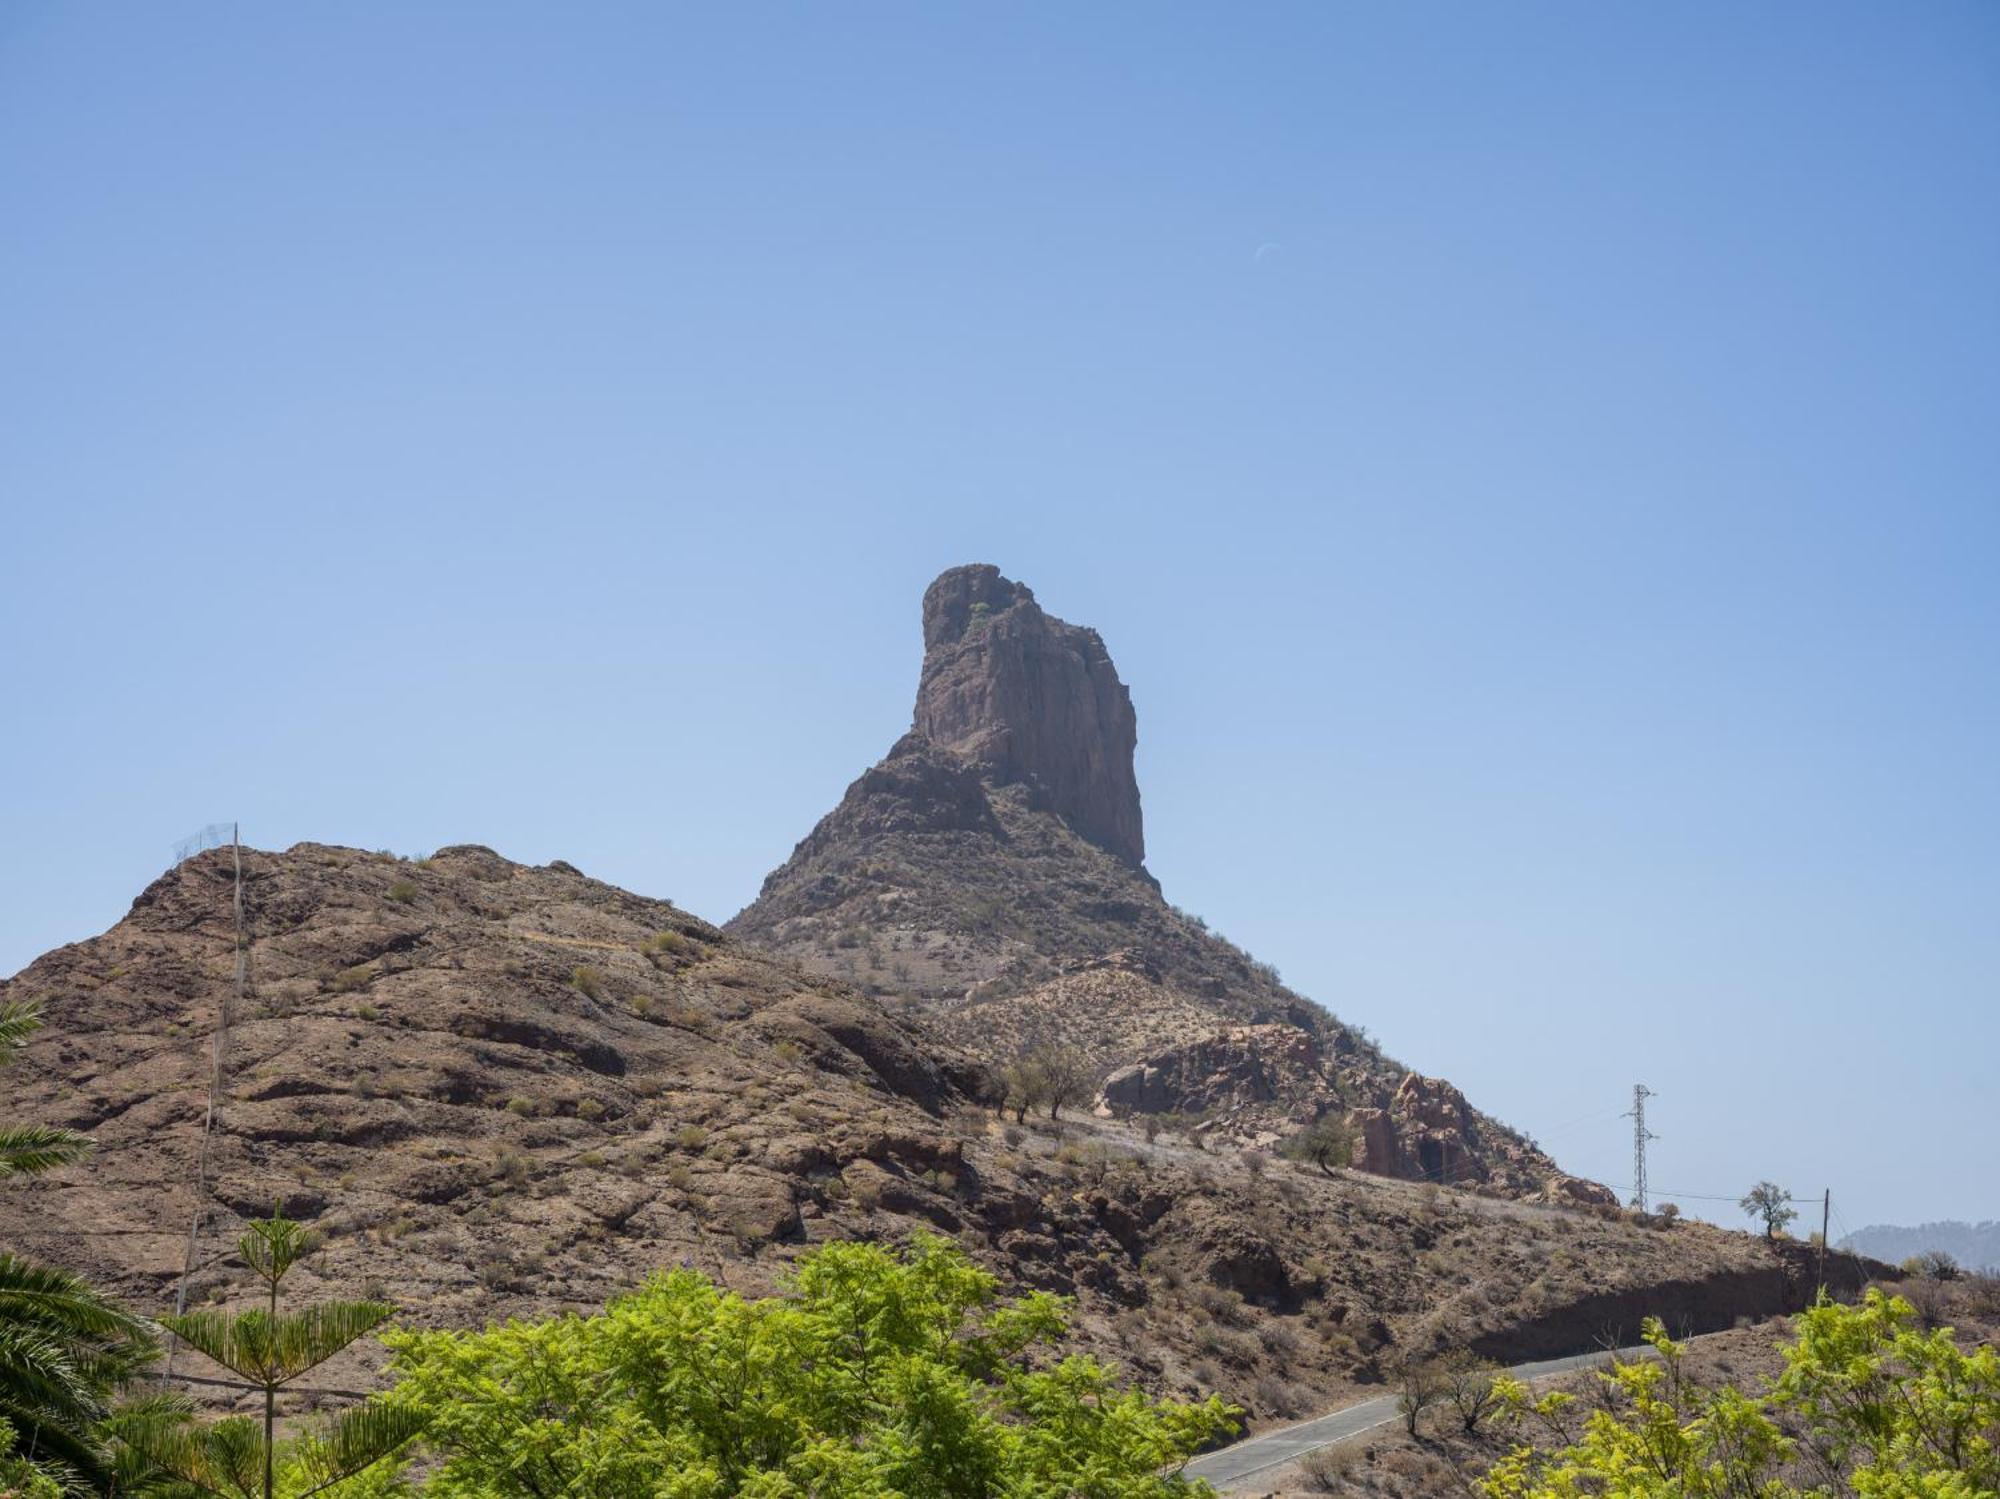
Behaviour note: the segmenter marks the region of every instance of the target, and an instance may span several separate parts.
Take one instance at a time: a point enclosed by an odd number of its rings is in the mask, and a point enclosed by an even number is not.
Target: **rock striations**
[[[1144,841],[1135,770],[1136,720],[1129,696],[1097,632],[1057,620],[1040,609],[1027,586],[1010,581],[989,565],[952,568],[931,584],[923,599],[924,658],[914,718],[914,732],[921,740],[946,750],[996,783],[1024,787],[1033,806],[1059,816],[1077,834],[1135,868],[1143,865]]]
[[[244,851],[248,989],[233,998],[232,872],[226,854],[199,855],[158,879],[105,935],[51,952],[0,986],[0,1003],[38,1003],[46,1021],[6,1077],[13,1116],[84,1130],[96,1147],[82,1163],[0,1187],[0,1246],[89,1274],[149,1314],[169,1309],[199,1214],[191,1305],[229,1304],[245,1295],[245,1274],[224,1252],[245,1219],[280,1203],[326,1241],[304,1272],[318,1294],[388,1295],[417,1323],[471,1325],[505,1315],[594,1306],[660,1268],[690,1263],[745,1291],[769,1290],[801,1248],[835,1238],[948,1233],[1013,1283],[1076,1295],[1083,1340],[1160,1389],[1217,1388],[1270,1417],[1378,1372],[1396,1345],[1432,1337],[1441,1317],[1502,1347],[1588,1340],[1608,1287],[1636,1308],[1720,1324],[1804,1294],[1759,1240],[1685,1226],[1668,1235],[1600,1213],[1506,1204],[1369,1177],[1290,1167],[1259,1178],[1224,1154],[1107,1119],[1014,1127],[977,1104],[988,1083],[965,1054],[845,983],[800,973],[678,909],[587,878],[566,864],[526,867],[474,846],[448,848],[423,861],[308,843],[281,853]],[[1076,972],[1072,993],[1166,1022],[1181,1001],[1130,967]],[[1487,1267],[1474,1295],[1423,1250],[1447,1233]],[[1551,1277],[1550,1254],[1589,1253],[1589,1277]],[[219,1060],[214,1136],[201,1148],[213,1053]],[[1230,1324],[1227,1373],[1211,1365],[1218,1316]],[[336,1388],[371,1376],[345,1361],[323,1376]]]
[[[1287,989],[1274,972],[1166,902],[1144,867],[1134,708],[1099,635],[1044,613],[1028,588],[981,564],[945,571],[923,595],[924,656],[912,731],[856,782],[728,929],[814,969],[921,1008],[944,1034],[992,1064],[1049,1044],[1086,1059],[1101,1087],[1101,1111],[1202,1116],[1198,1127],[1216,1137],[1267,1145],[1327,1112],[1345,1115],[1357,1134],[1357,1166],[1384,1175],[1487,1186],[1518,1197],[1553,1192],[1611,1202],[1610,1193],[1566,1177],[1525,1138],[1472,1108],[1450,1084],[1413,1073],[1384,1056],[1365,1035]]]

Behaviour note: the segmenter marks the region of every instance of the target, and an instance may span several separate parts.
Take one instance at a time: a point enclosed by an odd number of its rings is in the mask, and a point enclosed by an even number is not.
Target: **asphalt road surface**
[[[1204,1478],[1221,1491],[1245,1488],[1256,1475],[1277,1468],[1319,1448],[1332,1445],[1398,1419],[1397,1397],[1391,1394],[1356,1403],[1326,1415],[1248,1439],[1191,1460],[1184,1470],[1189,1477]],[[1604,1363],[1610,1355],[1601,1350],[1596,1352],[1515,1365],[1507,1371],[1523,1381]],[[1653,1353],[1651,1348],[1643,1346],[1616,1350],[1624,1359]]]

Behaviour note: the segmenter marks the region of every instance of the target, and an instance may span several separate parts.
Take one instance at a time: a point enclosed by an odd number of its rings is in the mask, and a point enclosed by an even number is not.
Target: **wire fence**
[[[176,1317],[185,1313],[190,1282],[199,1267],[200,1242],[208,1209],[212,1143],[219,1111],[231,1010],[242,1006],[247,976],[247,953],[244,917],[240,836],[238,823],[231,822],[209,824],[175,844],[174,866],[208,849],[227,846],[233,850],[232,928],[234,960],[232,987],[218,1002],[216,1022],[211,1036],[207,1096],[193,1173],[194,1200],[183,1267],[176,1289],[174,1308]],[[171,1381],[180,1344],[178,1337],[170,1339],[164,1374]]]
[[[203,852],[232,844],[237,835],[237,825],[231,821],[207,824],[175,843],[169,867],[173,867]]]

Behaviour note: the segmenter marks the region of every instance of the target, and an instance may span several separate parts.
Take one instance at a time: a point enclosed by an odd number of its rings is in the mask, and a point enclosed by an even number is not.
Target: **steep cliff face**
[[[1137,723],[1129,695],[1097,633],[1053,618],[1039,607],[1028,587],[1005,578],[991,565],[951,568],[934,582],[923,597],[924,659],[912,728],[919,737],[954,753],[997,783],[1027,787],[1032,804],[1061,818],[1082,837],[1136,868],[1143,863],[1144,845],[1139,792],[1133,765]]]
[[[1525,1198],[1567,1178],[1524,1136],[1477,1112],[1449,1084],[1424,1078],[1386,1057],[1364,1035],[1288,989],[1273,971],[1168,903],[1142,864],[1143,832],[1133,758],[1137,723],[1130,696],[1097,633],[1050,617],[1025,586],[984,565],[947,570],[923,596],[924,656],[912,731],[857,781],[729,927],[730,932],[883,997],[923,1006],[937,1031],[991,1062],[1054,1046],[1092,1071],[1104,1111],[1205,1116],[1210,1137],[1266,1145],[1333,1108],[1350,1114],[1360,1146],[1357,1165],[1381,1175],[1471,1184]]]

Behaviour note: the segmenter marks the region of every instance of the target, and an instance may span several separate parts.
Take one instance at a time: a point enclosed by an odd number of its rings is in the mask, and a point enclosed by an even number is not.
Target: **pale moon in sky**
[[[1253,263],[1260,266],[1264,265],[1276,257],[1282,248],[1279,244],[1272,242],[1266,242],[1259,245],[1253,255]]]

